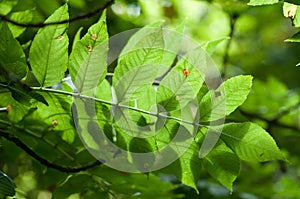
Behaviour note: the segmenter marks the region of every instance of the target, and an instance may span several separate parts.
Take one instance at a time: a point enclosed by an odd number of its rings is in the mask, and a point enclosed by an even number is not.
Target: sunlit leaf
[[[205,65],[202,65],[201,61],[206,59],[206,54],[202,48],[199,48],[189,53],[179,61],[173,69],[164,77],[159,86],[157,92],[157,103],[161,105],[166,111],[172,111],[177,110],[185,106],[191,100],[195,99],[204,81],[204,77]]]
[[[205,94],[200,102],[200,115],[201,121],[209,121],[216,120],[222,118],[231,113],[238,107],[246,100],[251,88],[252,84],[252,76],[237,76],[229,79],[219,86],[216,90],[212,90]]]
[[[4,0],[0,2],[0,14],[5,15],[9,13],[12,9],[18,2],[17,0]]]
[[[283,160],[285,159],[282,153],[281,153],[274,140],[265,130],[255,123],[246,122],[244,123],[235,123],[225,124],[222,130],[221,138],[225,143],[228,146],[234,151],[241,160],[253,162],[261,161],[266,161],[279,159]]]
[[[80,93],[87,92],[97,87],[97,85],[101,83],[104,78],[106,74],[107,63],[106,63],[108,48],[108,36],[106,24],[106,12],[103,13],[98,22],[90,27],[84,37],[75,43],[72,52],[70,56],[70,62],[69,69],[72,80],[74,84]]]
[[[15,12],[14,12],[10,15],[10,19],[15,21],[19,23],[23,23],[25,24],[31,22],[31,21],[33,17],[32,11],[28,10],[25,11]],[[15,38],[21,35],[26,29],[26,27],[22,27],[11,24],[8,24],[9,27],[11,31]]]
[[[69,24],[65,23],[66,24],[57,24],[44,27],[39,30],[34,39],[31,46],[29,55],[30,57],[30,63],[34,74],[37,79],[42,87],[51,86],[61,81],[67,68],[68,62],[68,36],[66,31]],[[48,23],[66,20],[69,18],[68,13],[68,6],[65,4],[54,12],[44,23]]]
[[[249,0],[251,1],[247,4],[252,6],[265,5],[269,5],[274,4],[279,2],[279,0]]]
[[[127,45],[131,47],[124,47],[128,51],[123,51],[118,61],[118,65],[115,70],[113,80],[113,85],[115,89],[116,95],[118,102],[127,102],[131,99],[137,99],[140,94],[136,92],[139,88],[143,86],[148,84],[152,84],[157,74],[158,69],[163,56],[163,52],[164,44],[161,27],[156,28],[150,28],[150,33],[146,35],[138,41],[130,40]]]

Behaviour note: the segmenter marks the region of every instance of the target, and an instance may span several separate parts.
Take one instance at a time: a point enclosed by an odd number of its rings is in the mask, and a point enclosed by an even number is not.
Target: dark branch
[[[101,13],[108,7],[115,2],[113,1],[115,0],[108,0],[107,2],[98,8],[90,12],[83,15],[80,15],[70,19],[55,22],[45,23],[35,23],[37,24],[29,23],[22,23],[12,20],[6,16],[4,15],[0,15],[0,19],[4,21],[8,22],[17,26],[31,28],[39,28],[51,25],[55,25],[69,23],[83,19],[89,18],[97,14],[97,13]]]
[[[223,67],[221,77],[224,78],[226,77],[227,70],[227,66],[229,58],[229,50],[232,43],[234,33],[235,29],[235,24],[238,17],[238,15],[236,14],[232,14],[230,17],[230,28],[229,39],[226,45],[225,49],[225,53],[223,59]]]
[[[87,170],[88,169],[93,168],[102,164],[102,162],[98,161],[98,160],[89,164],[85,165],[81,167],[66,167],[52,163],[45,159],[41,157],[37,154],[25,144],[18,138],[13,135],[9,133],[7,133],[1,129],[0,130],[0,136],[1,136],[12,142],[25,151],[25,152],[38,161],[43,165],[47,166],[48,168],[52,168],[58,170],[62,172],[69,173],[74,173]]]

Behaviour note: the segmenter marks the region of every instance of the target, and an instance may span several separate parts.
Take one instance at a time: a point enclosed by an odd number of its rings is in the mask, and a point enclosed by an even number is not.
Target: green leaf
[[[15,21],[19,23],[23,23],[25,24],[31,22],[31,21],[33,17],[32,11],[28,10],[25,11],[15,12],[14,12],[10,15],[10,19]],[[22,27],[14,25],[10,23],[8,26],[13,34],[13,35],[15,38],[21,35],[26,29],[26,27]]]
[[[68,24],[66,23],[64,24],[57,24],[44,27],[39,30],[34,39],[31,46],[29,55],[30,59],[30,63],[34,74],[39,83],[43,87],[51,86],[61,81],[67,68],[68,62],[68,41],[67,30]],[[68,8],[67,3],[54,12],[45,22],[46,23],[68,20]]]
[[[224,41],[229,40],[229,37],[224,37],[226,38],[222,38],[206,42],[202,45],[200,46],[210,55],[212,55],[214,52],[217,46]]]
[[[157,176],[153,174],[148,174],[148,178],[146,175],[138,173],[128,173],[116,170],[103,165],[101,166],[90,170],[91,173],[103,179],[111,185],[110,190],[117,194],[113,196],[116,198],[118,194],[122,198],[136,198],[133,196],[139,192],[138,198],[148,199],[155,198],[155,199],[180,198],[180,194],[177,194],[175,190],[178,186],[168,182],[162,180]]]
[[[176,160],[173,166],[175,166],[175,170],[171,171],[173,173],[177,176],[182,183],[189,186],[193,188],[198,192],[197,183],[199,179],[201,171],[202,164],[201,161],[198,156],[199,146],[194,140],[192,143],[180,157],[178,161],[180,166],[180,169],[176,167]],[[171,167],[172,169],[172,164]]]
[[[253,6],[265,5],[269,5],[274,4],[279,2],[279,0],[249,0],[251,1],[247,4]]]
[[[122,51],[121,55],[118,61],[118,65],[115,70],[113,78],[113,84],[117,98],[118,102],[127,102],[132,99],[136,99],[140,98],[140,93],[136,92],[139,88],[149,84],[152,84],[157,74],[158,69],[163,56],[163,52],[164,44],[161,27],[153,29],[146,35],[137,42],[132,40],[128,42],[127,46],[131,46],[123,48],[127,51]]]
[[[300,27],[300,6],[294,4],[288,3],[284,3],[283,6],[283,12],[284,16],[291,19],[292,21],[293,26],[298,27]]]
[[[72,51],[73,52],[75,48],[77,42],[80,41],[81,38],[80,37],[83,27],[80,27],[77,31],[75,35],[73,40]]]
[[[71,113],[70,115],[71,109],[71,102],[72,102],[71,98],[69,98],[65,96],[57,95],[49,93],[41,93],[42,96],[48,101],[49,107],[46,107],[45,105],[41,104],[38,107],[40,114],[40,118],[42,119],[49,124],[52,124],[52,128],[58,131],[62,131],[62,139],[68,143],[73,143],[76,135],[76,133],[72,124],[73,119]],[[49,110],[49,108],[50,106],[52,110]]]
[[[108,44],[108,36],[106,22],[106,12],[103,12],[98,22],[90,27],[87,32],[82,39],[76,42],[74,47],[70,56],[70,62],[69,69],[72,80],[77,89],[79,93],[87,92],[97,87],[101,83],[104,78],[106,74],[107,65],[106,60],[107,60]]]
[[[154,163],[155,160],[154,147],[152,143],[150,143],[148,139],[138,138],[139,137],[135,137],[131,139],[129,143],[129,148],[132,159],[133,162],[137,169],[142,172],[147,172],[151,171],[151,168]]]
[[[202,163],[205,168],[213,178],[217,179],[220,183],[226,187],[231,191],[232,191],[232,185],[239,173],[240,167],[240,161],[237,155],[229,148],[222,142],[219,142],[213,149],[210,153],[209,153],[202,159]]]
[[[100,187],[105,185],[101,185],[101,180],[96,178],[98,177],[89,174],[83,173],[81,174],[76,174],[69,177],[63,184],[56,188],[54,192],[52,197],[55,198],[71,198],[71,195],[74,195],[74,193],[78,193],[79,197],[84,198],[91,199],[93,198],[92,194],[96,194],[97,197],[102,199],[110,198],[109,193]],[[84,184],[81,182],[85,182]],[[71,189],[69,188],[72,187]]]
[[[23,119],[24,115],[26,115],[30,108],[31,107],[27,106],[24,104],[17,101],[12,97],[10,92],[4,92],[2,91],[0,95],[1,101],[0,105],[3,107],[7,107],[10,106],[10,110],[8,112],[8,118],[11,122],[16,123]]]
[[[234,151],[241,160],[253,162],[261,161],[277,160],[275,159],[285,160],[283,154],[281,153],[274,140],[265,130],[255,123],[246,122],[244,123],[235,123],[225,124],[222,130],[221,138],[226,144],[229,147]]]
[[[164,77],[159,86],[157,90],[157,103],[161,105],[167,111],[172,111],[180,109],[186,105],[190,101],[195,99],[204,81],[204,71],[205,65],[202,65],[201,60],[205,59],[206,53],[202,48],[198,48],[189,53],[179,61],[173,69]]]
[[[0,31],[1,35],[0,40],[0,68],[2,71],[1,75],[5,76],[7,82],[12,81],[16,81],[21,79],[26,75],[28,68],[26,62],[25,55],[20,44],[13,36],[6,23],[2,22],[1,24],[0,22]]]
[[[0,172],[0,196],[14,196],[15,194],[15,186],[16,188],[15,184],[11,178],[6,175],[6,174],[1,171]]]
[[[212,121],[217,120],[226,116],[233,112],[237,108],[246,100],[251,88],[252,84],[252,76],[246,75],[248,76],[238,76],[231,78],[224,82],[215,90],[211,90],[207,93],[204,96],[200,102],[199,106],[200,108],[200,121]]]
[[[300,32],[297,32],[297,33],[292,36],[292,37],[285,40],[287,42],[300,42]]]
[[[18,2],[17,0],[2,0],[0,3],[0,14],[3,15],[7,15]]]

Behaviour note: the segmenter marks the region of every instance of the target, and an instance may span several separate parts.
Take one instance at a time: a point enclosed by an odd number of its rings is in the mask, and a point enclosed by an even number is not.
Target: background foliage
[[[79,144],[80,140],[73,137],[74,133],[68,125],[57,125],[55,121],[56,117],[48,117],[46,102],[50,106],[55,106],[58,113],[61,113],[59,120],[67,120],[72,116],[65,114],[70,112],[70,101],[52,96],[48,93],[25,92],[20,96],[1,95],[1,106],[6,107],[10,101],[13,107],[20,107],[7,112],[2,113],[1,119],[8,117],[11,121],[18,123],[16,135],[23,136],[24,142],[32,146],[37,155],[42,154],[47,156],[48,165],[54,161],[66,166],[84,162],[89,169],[85,171],[72,173],[62,172],[56,169],[70,171],[72,168],[47,168],[34,159],[34,155],[15,145],[19,141],[1,137],[1,161],[0,186],[9,187],[13,185],[12,178],[16,186],[16,198],[50,198],[52,193],[52,198],[80,198],[95,198],[95,196],[105,198],[148,198],[152,197],[165,198],[299,198],[300,181],[299,150],[298,143],[300,124],[300,112],[299,67],[295,67],[300,61],[298,54],[300,48],[299,44],[285,41],[299,41],[298,30],[300,14],[298,14],[298,8],[296,1],[251,1],[248,6],[248,1],[220,0],[203,1],[189,0],[140,0],[136,1],[116,0],[114,4],[107,9],[107,28],[110,36],[132,28],[139,27],[164,19],[168,27],[173,28],[184,22],[187,34],[200,43],[218,40],[222,41],[210,52],[215,62],[226,79],[233,76],[250,73],[254,77],[252,90],[244,104],[227,119],[231,121],[241,122],[252,121],[265,128],[274,138],[290,162],[275,161],[259,163],[242,162],[239,176],[234,184],[232,193],[209,175],[209,171],[203,170],[199,173],[200,179],[196,184],[199,190],[199,194],[193,189],[184,185],[173,175],[149,175],[121,173],[103,166],[95,167],[94,158],[85,151],[74,154],[77,150],[64,142]],[[4,22],[6,16],[21,23],[41,23],[66,2],[58,0],[1,0],[0,5],[0,13]],[[14,64],[17,59],[19,67],[27,64],[25,57],[39,53],[30,49],[36,48],[30,44],[38,30],[37,27],[27,28],[13,25],[8,22],[8,27],[24,49],[25,55],[20,51],[10,58]],[[67,25],[61,25],[63,36],[68,33],[70,45],[76,38],[75,34],[79,28],[83,27],[81,36],[85,34],[90,26],[98,21],[100,14],[96,14],[91,17],[75,21]],[[105,1],[81,0],[68,0],[70,19],[90,12],[105,3]],[[32,98],[38,101],[39,113],[30,108],[25,108],[14,98],[23,99],[22,104]],[[27,73],[25,66],[14,78],[14,89],[23,90],[25,85],[18,85],[19,80]],[[26,81],[33,85],[53,85],[37,75],[37,83],[28,76]],[[23,135],[26,125],[32,126],[34,132],[41,132],[37,135],[27,131],[28,137]],[[45,59],[42,52],[38,57],[31,57],[39,63]],[[1,60],[8,60],[5,49],[1,49]],[[60,134],[56,138],[48,129],[55,128]],[[67,57],[62,56],[55,64],[61,64],[67,61]],[[52,50],[60,51],[64,56],[69,49],[59,48]],[[34,113],[25,120],[20,116],[25,113]],[[40,140],[32,144],[31,135]],[[12,195],[14,190],[5,189],[9,192],[1,194]],[[2,123],[1,129],[12,130]],[[34,120],[35,114],[45,120]],[[30,61],[34,73],[35,61]],[[47,137],[48,143],[44,143],[42,135]],[[50,26],[46,32],[55,31]],[[1,24],[1,31],[8,28]],[[8,33],[0,37],[11,37]],[[57,150],[48,151],[49,146]],[[18,45],[13,39],[11,45]],[[75,72],[77,64],[73,64]],[[65,142],[59,141],[61,136]],[[62,151],[69,154],[61,155]],[[61,100],[67,103],[60,104]],[[114,71],[112,66],[109,70]]]

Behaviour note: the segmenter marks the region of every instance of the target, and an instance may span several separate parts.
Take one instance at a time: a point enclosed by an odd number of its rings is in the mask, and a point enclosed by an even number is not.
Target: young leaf
[[[214,91],[210,91],[204,95],[199,105],[200,109],[200,121],[211,121],[220,119],[231,113],[238,107],[246,100],[251,88],[252,84],[252,76],[236,76],[226,81],[222,84]]]
[[[34,74],[39,83],[43,87],[51,86],[61,81],[67,68],[68,62],[68,37],[66,32],[68,25],[67,23],[61,24],[50,25],[40,29],[36,35],[32,43],[29,54],[31,67]],[[68,12],[68,8],[67,3],[54,12],[45,22],[46,23],[56,22],[66,20],[69,18]]]
[[[285,159],[282,153],[281,153],[274,140],[265,130],[255,123],[246,122],[244,123],[233,123],[225,124],[222,130],[221,137],[225,144],[230,147],[241,160],[253,162],[261,161],[266,161],[278,159],[283,160]]]
[[[213,150],[209,153],[202,159],[202,163],[205,168],[213,178],[217,179],[220,183],[226,187],[231,191],[232,191],[232,185],[239,173],[240,167],[240,161],[237,155],[229,148],[222,142],[219,142],[213,149]]]
[[[70,62],[69,69],[72,80],[77,89],[79,93],[90,91],[95,88],[101,83],[104,78],[106,74],[106,63],[108,48],[108,36],[106,24],[106,12],[103,12],[98,22],[89,28],[88,31],[82,39],[73,44],[75,45],[70,56]]]
[[[279,0],[249,0],[251,1],[247,4],[253,6],[265,5],[269,5],[274,4],[279,2]]]
[[[2,22],[1,24],[0,22],[0,31],[1,35],[0,40],[0,68],[2,72],[3,73],[0,75],[4,75],[7,82],[13,81],[11,82],[13,82],[17,81],[21,79],[26,75],[28,68],[26,62],[25,55],[20,44],[13,36],[11,32],[6,23]]]
[[[167,111],[172,111],[180,109],[186,105],[191,100],[195,99],[204,81],[204,77],[205,63],[204,65],[198,60],[205,60],[206,56],[205,52],[202,48],[198,48],[188,54],[178,62],[174,68],[164,77],[159,86],[157,92],[157,103],[161,105]]]
[[[118,61],[118,65],[115,70],[113,78],[113,84],[116,94],[118,102],[127,102],[133,99],[139,99],[140,93],[136,92],[139,88],[143,86],[148,84],[152,84],[157,74],[158,69],[163,56],[163,52],[164,44],[161,27],[153,29],[151,31],[137,42],[133,40],[133,44],[131,43],[131,39],[127,45],[131,48],[125,46],[126,51],[122,51],[121,55]]]

